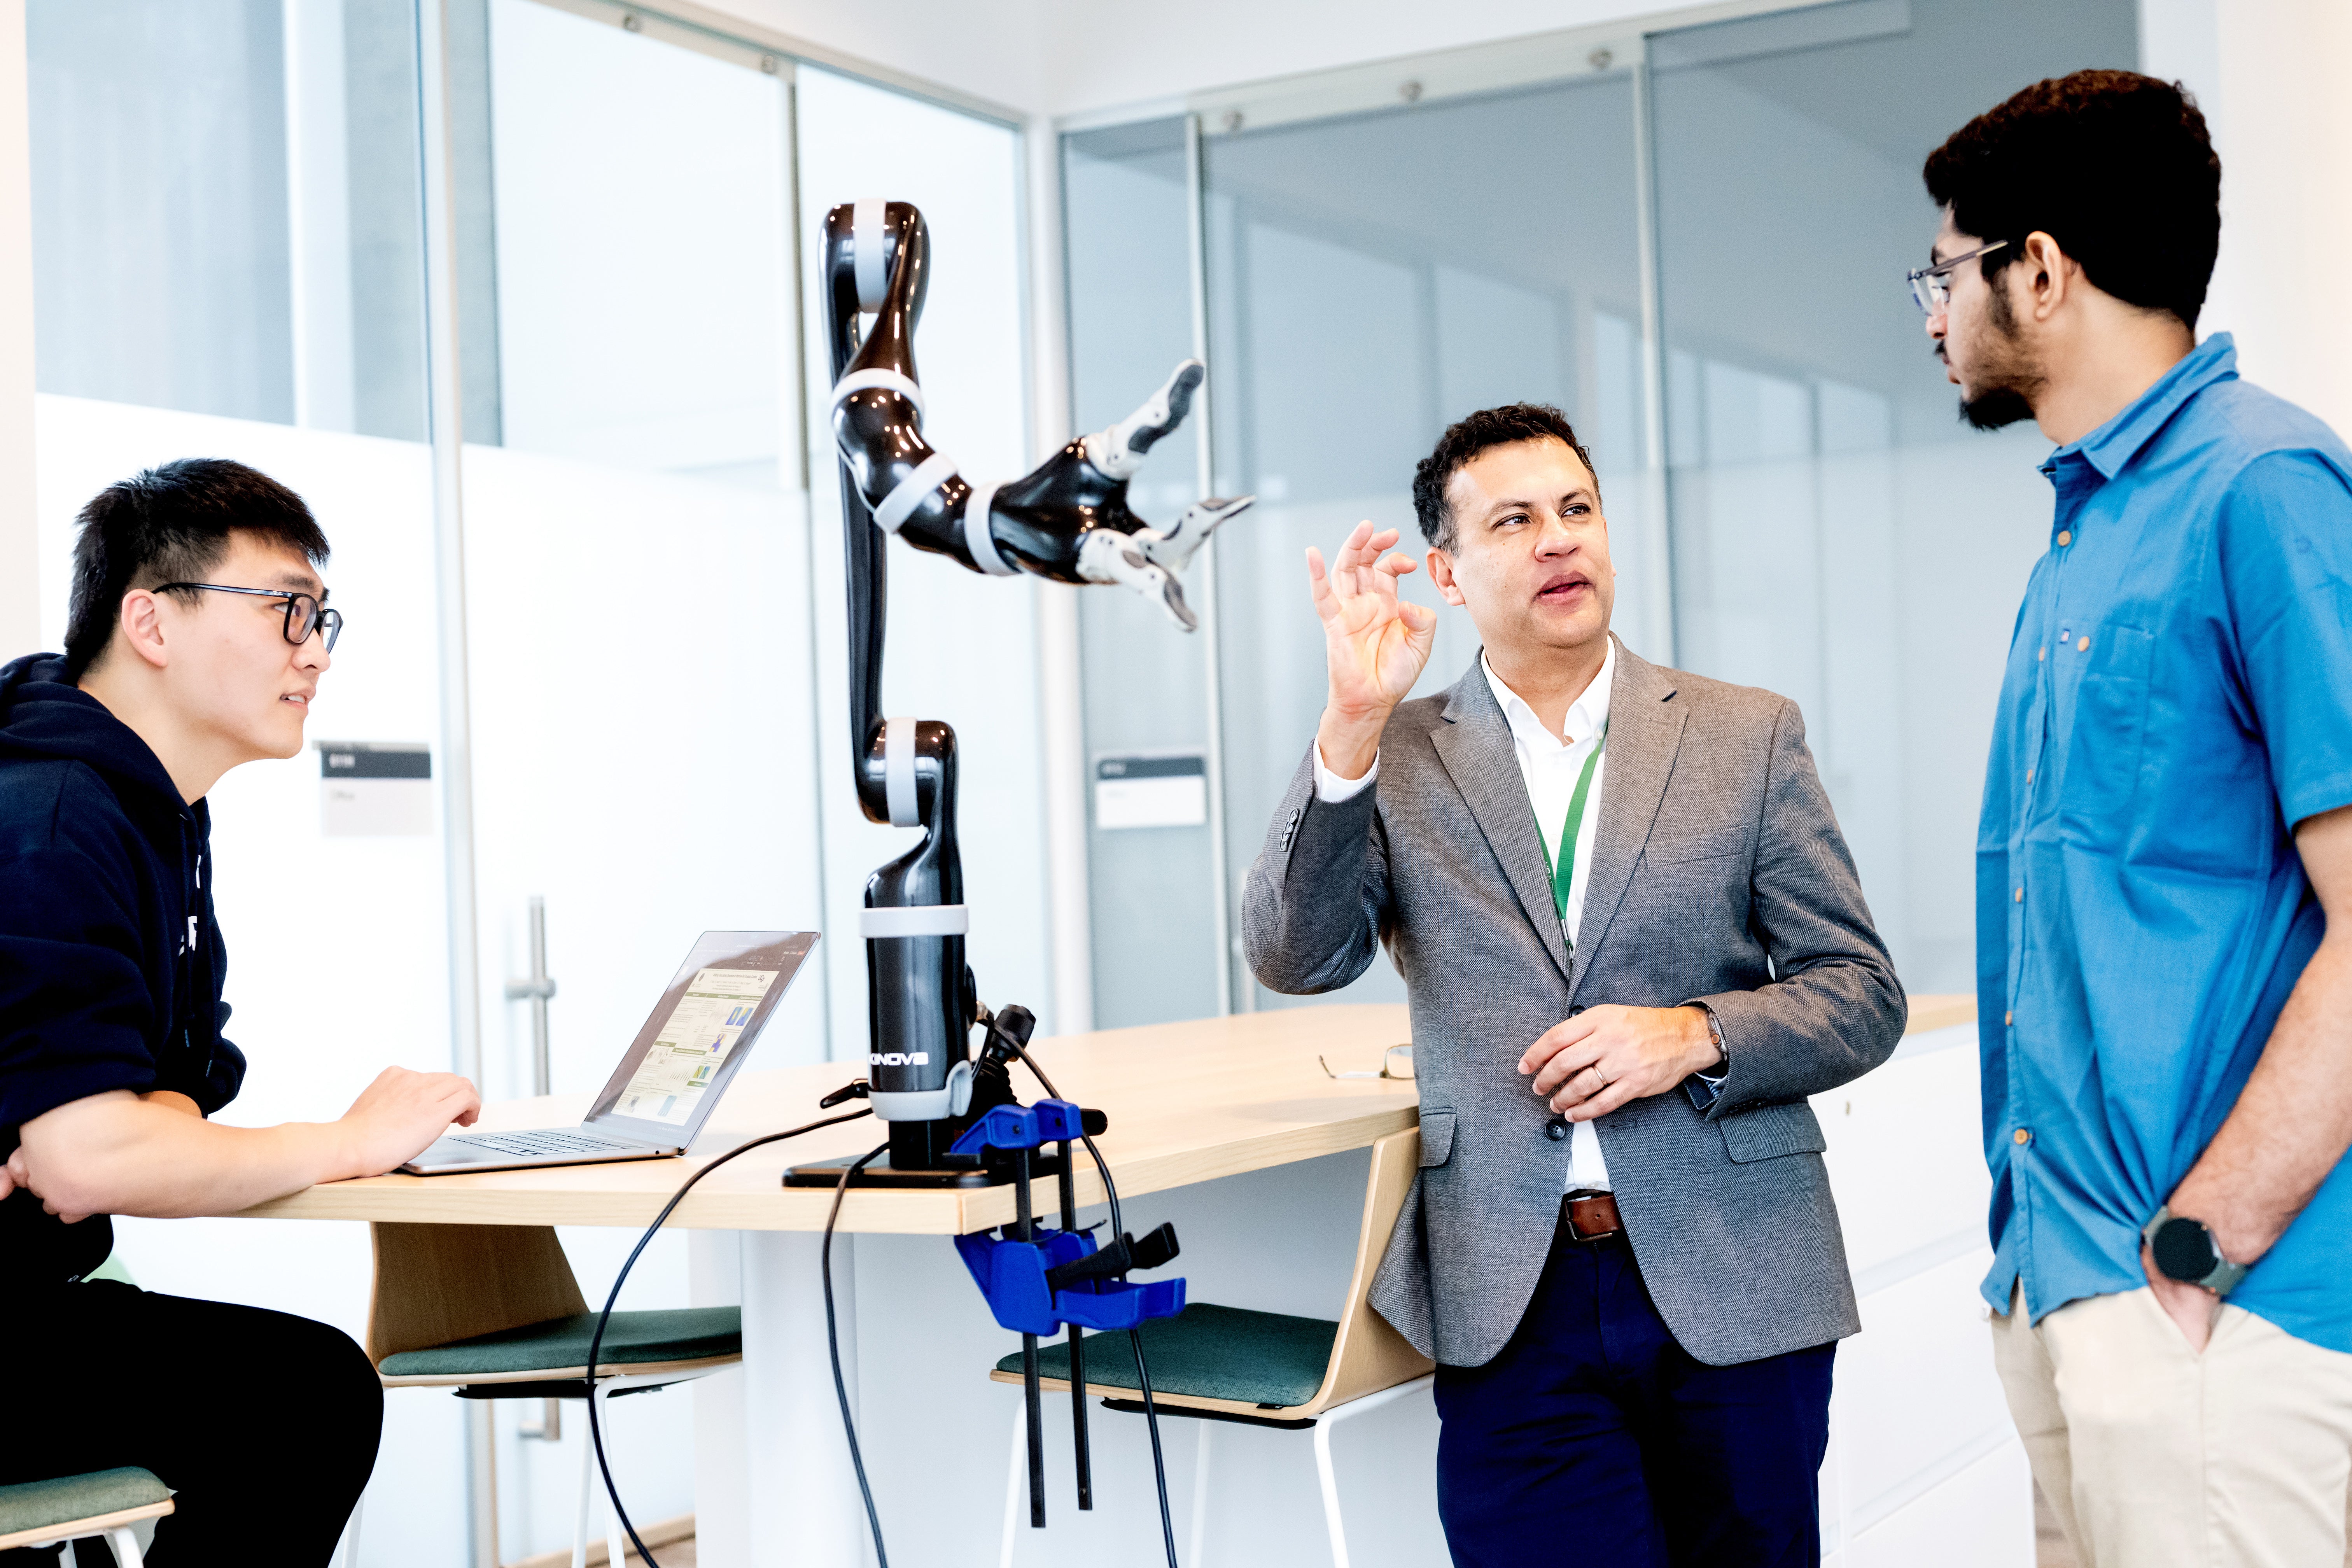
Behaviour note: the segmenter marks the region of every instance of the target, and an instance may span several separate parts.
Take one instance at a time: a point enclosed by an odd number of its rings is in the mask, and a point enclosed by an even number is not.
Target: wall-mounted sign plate
[[[1203,826],[1207,823],[1207,794],[1204,753],[1191,752],[1097,757],[1095,765],[1095,813],[1097,827],[1104,830]]]
[[[321,827],[328,837],[430,836],[435,826],[430,746],[423,742],[318,742],[321,769]]]

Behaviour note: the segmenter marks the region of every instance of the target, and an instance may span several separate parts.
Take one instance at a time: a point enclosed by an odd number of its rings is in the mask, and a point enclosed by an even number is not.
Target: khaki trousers
[[[2305,1342],[2239,1308],[2224,1305],[2204,1353],[2195,1353],[2147,1287],[2074,1300],[2030,1326],[2015,1295],[2009,1313],[1990,1315],[1996,1365],[2035,1479],[2084,1568],[2345,1568],[2347,1484],[2352,1481],[2352,1356]]]

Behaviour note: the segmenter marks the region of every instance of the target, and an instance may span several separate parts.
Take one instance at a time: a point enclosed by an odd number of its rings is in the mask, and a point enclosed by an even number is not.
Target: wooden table
[[[1029,1048],[1066,1098],[1108,1112],[1109,1128],[1097,1142],[1126,1197],[1362,1147],[1416,1121],[1415,1086],[1408,1080],[1329,1079],[1317,1059],[1327,1057],[1334,1071],[1380,1068],[1385,1048],[1410,1038],[1405,1008],[1400,1005],[1304,1007],[1040,1040]],[[698,1163],[749,1139],[856,1108],[819,1110],[818,1100],[861,1073],[856,1063],[832,1063],[741,1072],[688,1158],[427,1177],[393,1175],[329,1184],[247,1210],[247,1216],[461,1224],[645,1226]],[[700,1184],[668,1221],[673,1228],[821,1232],[834,1194],[779,1185],[785,1166],[863,1152],[883,1140],[879,1124],[869,1121],[831,1128],[747,1153]],[[852,1189],[838,1227],[846,1232],[960,1235],[1013,1219],[1012,1187],[929,1192]],[[478,1124],[483,1131],[576,1126],[593,1096],[569,1094],[487,1105]],[[1080,1164],[1079,1201],[1097,1204],[1104,1194],[1090,1162]],[[1033,1077],[1015,1065],[1015,1089],[1026,1101],[1043,1094]]]
[[[1065,1097],[1108,1112],[1110,1126],[1097,1141],[1126,1198],[1362,1148],[1416,1121],[1416,1095],[1411,1080],[1330,1079],[1317,1058],[1337,1071],[1380,1068],[1385,1049],[1410,1038],[1405,1007],[1390,1005],[1311,1006],[1035,1041],[1029,1048]],[[705,1536],[747,1542],[751,1563],[853,1565],[864,1560],[865,1529],[835,1402],[817,1248],[833,1193],[780,1185],[786,1165],[866,1151],[884,1139],[880,1123],[867,1119],[754,1151],[709,1176],[670,1217],[671,1227],[740,1233],[744,1360],[739,1394],[725,1394],[729,1431],[744,1453],[736,1481],[707,1476],[698,1482],[697,1513],[712,1525]],[[698,1164],[753,1137],[828,1116],[816,1103],[861,1072],[852,1062],[743,1071],[687,1158],[430,1177],[394,1175],[326,1184],[246,1211],[248,1216],[467,1225],[646,1226]],[[959,1235],[1014,1218],[1010,1186],[966,1191],[852,1190],[845,1199],[833,1254],[849,1376],[856,1384],[855,1233]],[[478,1124],[488,1130],[576,1126],[592,1097],[555,1096],[487,1105]],[[984,1305],[971,1292],[939,1303],[956,1321],[985,1321]],[[1090,1163],[1079,1164],[1079,1201],[1098,1204],[1103,1193]],[[1043,1092],[1017,1065],[1014,1086],[1025,1101]]]

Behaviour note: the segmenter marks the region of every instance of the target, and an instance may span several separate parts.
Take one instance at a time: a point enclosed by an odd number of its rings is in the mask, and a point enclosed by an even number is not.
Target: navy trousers
[[[1548,1563],[1588,1563],[1615,1568],[1811,1568],[1820,1562],[1817,1475],[1825,1453],[1834,1343],[1720,1368],[1697,1362],[1676,1343],[1654,1305],[1624,1239],[1581,1242],[1562,1224],[1528,1311],[1505,1349],[1482,1367],[1439,1366],[1433,1391],[1442,1424],[1438,1460],[1438,1506],[1453,1559],[1459,1568],[1519,1568]]]

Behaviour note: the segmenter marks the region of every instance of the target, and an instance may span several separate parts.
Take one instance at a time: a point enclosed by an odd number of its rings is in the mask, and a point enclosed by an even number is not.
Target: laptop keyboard
[[[512,1156],[527,1156],[582,1152],[625,1152],[642,1149],[644,1145],[572,1131],[544,1130],[509,1133],[468,1133],[454,1136],[452,1141]]]

